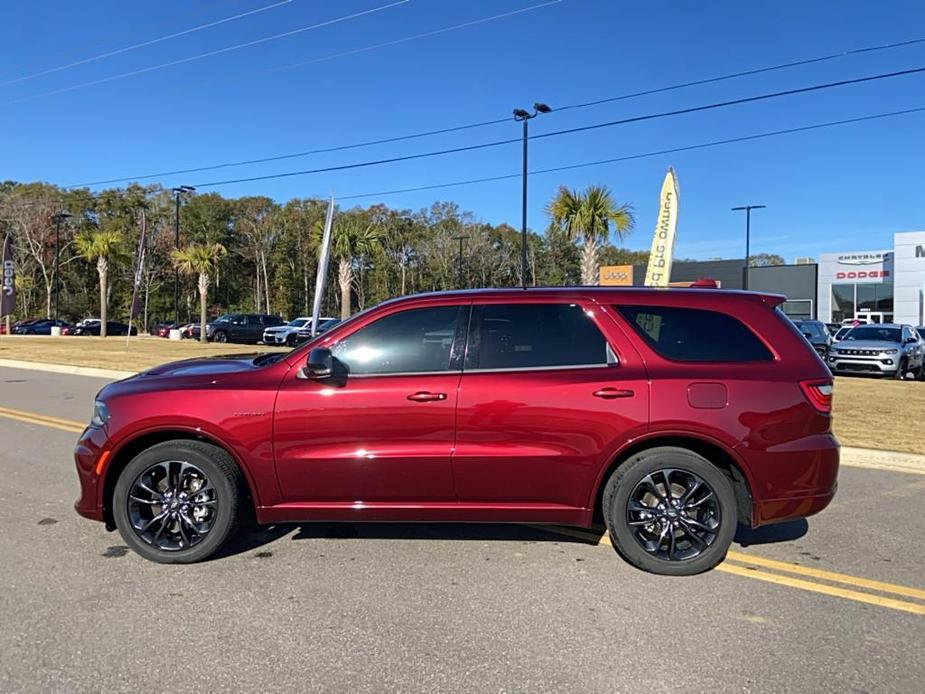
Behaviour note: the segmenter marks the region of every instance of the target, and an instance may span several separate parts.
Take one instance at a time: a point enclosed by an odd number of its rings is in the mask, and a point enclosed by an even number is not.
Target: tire
[[[289,334],[286,339],[286,346],[291,347],[295,347],[298,343],[298,339],[296,334]]]
[[[228,334],[224,331],[216,331],[213,336],[213,341],[217,343],[228,343]]]
[[[240,519],[244,485],[241,473],[230,456],[218,447],[196,440],[173,440],[157,444],[141,452],[123,470],[116,482],[113,497],[113,513],[116,525],[126,544],[138,554],[154,562],[169,564],[187,564],[204,560],[220,549],[234,532]],[[174,471],[175,488],[191,490],[185,500],[180,492],[173,496],[173,505],[150,503],[150,499],[164,500],[164,490],[170,491],[166,476],[159,478],[159,474],[168,469]],[[192,485],[200,479],[197,474],[206,480],[193,489]]]
[[[666,446],[649,449],[632,456],[614,471],[604,489],[602,506],[611,541],[618,554],[633,566],[651,573],[676,576],[691,575],[707,571],[723,561],[734,536],[737,524],[736,500],[732,485],[724,473],[701,456],[687,449]],[[680,508],[664,513],[656,506],[666,487],[670,488],[673,501],[680,502],[688,489],[692,492],[688,499],[686,515]],[[668,471],[668,484],[664,482],[663,471]],[[652,506],[652,513],[638,511]],[[643,521],[651,517],[652,522],[641,525]]]

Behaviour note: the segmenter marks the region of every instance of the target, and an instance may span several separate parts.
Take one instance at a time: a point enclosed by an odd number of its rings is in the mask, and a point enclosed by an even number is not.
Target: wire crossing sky
[[[697,259],[740,254],[742,223],[728,208],[739,204],[767,205],[751,229],[756,252],[813,256],[832,247],[865,249],[888,247],[893,231],[925,229],[925,196],[921,195],[921,154],[925,149],[921,98],[925,49],[925,5],[914,0],[879,3],[845,0],[835,13],[825,6],[791,0],[769,3],[616,3],[610,0],[296,0],[283,4],[269,0],[162,0],[156,3],[42,1],[8,4],[0,28],[0,169],[3,179],[110,186],[135,180],[165,186],[201,183],[196,195],[215,190],[226,196],[267,195],[275,200],[337,195],[414,211],[446,199],[490,223],[520,223],[521,128],[510,111],[545,102],[554,110],[530,122],[528,225],[539,232],[547,226],[544,207],[559,186],[605,185],[637,211],[636,231],[625,242],[632,248],[647,248],[656,216],[659,185],[668,166],[675,167],[682,191],[677,253]]]

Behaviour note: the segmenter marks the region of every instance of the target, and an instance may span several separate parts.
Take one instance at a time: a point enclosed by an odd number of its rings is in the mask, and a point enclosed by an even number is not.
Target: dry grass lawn
[[[112,337],[68,336],[56,337],[10,336],[2,335],[0,339],[0,359],[51,363],[129,371],[138,371],[168,362],[200,356],[211,356],[223,354],[280,351],[287,350],[262,345],[208,344],[204,345],[192,340],[172,341],[167,339],[147,336],[131,337],[127,346],[125,337]]]
[[[839,377],[836,381],[834,407],[834,429],[841,443],[850,446],[925,454],[925,382],[911,382],[861,378]],[[0,359],[53,363],[131,371],[137,371],[170,361],[198,356],[284,350],[265,346],[200,344],[192,341],[174,341],[144,336],[131,338],[128,347],[124,338],[65,337],[59,338],[0,336]]]

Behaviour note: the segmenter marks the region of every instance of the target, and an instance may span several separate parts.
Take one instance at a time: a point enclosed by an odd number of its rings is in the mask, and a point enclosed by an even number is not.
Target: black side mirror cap
[[[321,380],[329,378],[333,375],[334,369],[334,358],[329,348],[319,347],[311,350],[307,357],[305,366],[301,369],[301,375],[305,378],[315,380]]]

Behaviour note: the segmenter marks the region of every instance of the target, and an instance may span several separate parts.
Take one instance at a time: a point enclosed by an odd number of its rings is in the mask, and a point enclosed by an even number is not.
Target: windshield
[[[836,340],[840,340],[844,339],[847,334],[853,329],[849,327],[843,327],[836,332],[834,337]]]
[[[213,321],[216,323],[225,323],[230,321],[232,317],[231,314],[225,314],[220,316]]]
[[[812,337],[826,339],[827,335],[821,323],[795,321],[795,325],[799,328],[801,332],[808,334]]]
[[[875,326],[860,326],[852,329],[844,339],[847,340],[871,340],[891,342],[901,342],[901,329]]]

